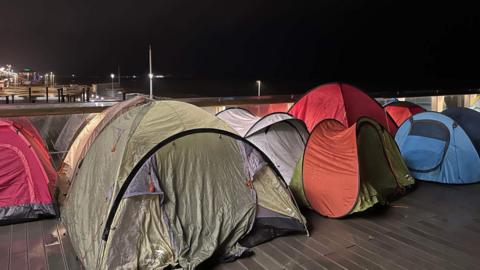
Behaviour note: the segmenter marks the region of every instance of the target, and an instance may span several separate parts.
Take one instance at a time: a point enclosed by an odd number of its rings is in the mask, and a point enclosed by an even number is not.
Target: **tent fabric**
[[[58,187],[60,192],[59,201],[61,205],[68,191],[69,186],[83,159],[98,135],[102,132],[105,127],[119,115],[125,111],[133,107],[138,106],[147,102],[147,99],[141,96],[138,96],[110,107],[101,113],[98,114],[85,125],[72,144],[71,144],[59,170],[59,176]],[[123,130],[119,130],[119,132],[123,132]]]
[[[260,149],[263,153],[269,157],[276,166],[282,176],[289,185],[294,173],[295,167],[303,153],[308,135],[308,131],[303,122],[286,113],[279,112],[260,117],[254,115],[245,109],[237,108],[230,108],[216,114],[217,116],[228,124],[232,128]]]
[[[62,210],[62,219],[69,232],[74,248],[85,267],[104,269],[113,265],[117,268],[162,268],[170,265],[190,269],[213,257],[223,260],[230,260],[242,255],[245,249],[238,241],[258,231],[255,239],[266,240],[265,233],[268,224],[270,231],[275,231],[278,223],[294,227],[299,231],[305,231],[305,221],[281,177],[268,159],[249,143],[239,136],[222,121],[202,109],[185,103],[173,101],[151,101],[145,104],[130,107],[110,122],[96,138],[87,152],[71,186]],[[275,223],[269,223],[254,231],[255,224],[265,219],[257,214],[260,207],[275,213]],[[141,175],[150,179],[142,180]],[[142,170],[145,165],[150,167]]]
[[[469,111],[463,116],[461,111],[449,111],[444,114],[432,112],[426,112],[415,115],[401,125],[395,137],[404,158],[414,177],[420,180],[430,181],[451,184],[461,184],[474,183],[480,181],[480,171],[471,168],[479,168],[480,164],[480,156],[473,142],[479,138],[474,134],[478,134],[478,125],[468,122],[469,120],[478,119],[468,113]],[[449,114],[460,120],[459,122],[446,115]],[[465,123],[470,134],[463,128],[462,123]],[[470,135],[475,139],[471,139]]]
[[[45,216],[54,216],[55,212],[51,194],[52,188],[56,180],[56,175],[47,151],[39,134],[26,118],[20,118],[18,119],[0,120],[0,223],[10,223],[37,218]]]
[[[392,119],[393,119],[397,126],[399,126],[413,115],[419,113],[427,111],[420,106],[410,102],[404,101],[397,101],[395,102],[389,103],[384,106],[384,109]]]
[[[96,114],[75,114],[70,116],[65,124],[58,137],[54,145],[54,150],[62,152],[67,152],[71,144],[75,138],[82,129]]]
[[[319,123],[310,134],[303,159],[303,190],[306,200],[311,208],[323,215],[336,218],[363,211],[377,204],[387,204],[393,197],[405,191],[408,186],[412,185],[414,181],[404,163],[392,137],[382,126],[373,120],[366,118],[361,118],[357,123],[347,128],[340,122],[334,119],[326,119]],[[296,189],[298,195],[300,190]]]
[[[374,119],[392,134],[395,134],[397,127],[391,118],[385,113],[380,104],[357,88],[351,85],[343,83],[330,83],[319,86],[308,92],[293,105],[289,111],[290,114],[304,121],[310,133],[316,125],[323,120],[328,119],[335,119],[344,125],[348,127],[356,123],[362,117],[368,117]]]

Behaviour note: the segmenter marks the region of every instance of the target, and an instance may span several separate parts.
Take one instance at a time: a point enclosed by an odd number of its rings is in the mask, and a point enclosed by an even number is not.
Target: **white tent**
[[[254,115],[247,110],[240,108],[229,108],[216,115],[242,136],[251,142],[270,158],[288,184],[292,178],[297,162],[302,156],[309,133],[303,121],[295,118],[287,113],[279,112],[270,114],[263,117],[258,117]]]

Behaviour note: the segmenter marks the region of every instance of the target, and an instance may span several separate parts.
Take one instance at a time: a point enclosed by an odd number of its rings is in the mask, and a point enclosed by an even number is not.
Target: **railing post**
[[[123,100],[124,102],[126,99],[126,92],[122,92]]]
[[[32,103],[32,94],[31,87],[29,87],[28,90],[28,95],[29,103]]]
[[[61,89],[59,88],[57,88],[57,95],[58,103],[62,102],[61,101]]]
[[[89,87],[87,87],[86,94],[86,101],[89,102],[90,102],[90,91]]]
[[[49,91],[48,86],[46,86],[46,103],[50,102],[49,101],[49,95],[48,91],[48,89]]]
[[[6,104],[9,104],[9,96],[5,96],[6,100]]]
[[[14,94],[11,95],[11,101],[13,105],[14,102]]]
[[[65,89],[61,88],[60,87],[61,91],[62,103],[66,102],[65,101],[65,97],[64,92],[63,90]]]

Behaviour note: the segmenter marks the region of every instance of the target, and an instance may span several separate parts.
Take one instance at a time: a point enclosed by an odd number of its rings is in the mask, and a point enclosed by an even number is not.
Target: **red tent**
[[[50,157],[38,132],[25,117],[18,119],[0,119],[0,223],[9,223],[51,215],[55,215],[55,211],[53,206],[52,193],[56,178],[56,173],[52,165]]]
[[[397,101],[395,102],[389,103],[384,106],[384,109],[388,114],[395,122],[397,126],[400,126],[404,121],[408,119],[412,116],[418,113],[425,112],[426,110],[420,106],[410,102],[404,101]]]
[[[330,83],[319,86],[310,91],[294,104],[290,110],[289,113],[305,122],[310,133],[318,123],[325,119],[335,119],[344,125],[349,127],[355,123],[360,117],[368,117],[374,119],[388,130],[390,134],[395,134],[397,127],[390,117],[386,114],[380,105],[373,99],[357,88],[351,85],[343,83]]]

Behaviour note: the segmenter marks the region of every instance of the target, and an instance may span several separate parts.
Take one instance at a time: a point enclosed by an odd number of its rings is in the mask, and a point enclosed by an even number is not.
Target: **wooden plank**
[[[35,222],[27,223],[27,244],[29,263],[29,269],[34,270],[47,269],[47,264],[43,239],[42,228],[42,224],[40,220]]]
[[[366,269],[355,263],[350,260],[345,256],[344,255],[342,251],[338,251],[340,252],[336,252],[327,255],[325,256],[334,261],[338,264],[342,266],[347,269],[351,270],[360,269]]]
[[[269,256],[264,252],[261,250],[261,246],[260,246],[254,249],[254,258],[258,264],[259,264],[266,269],[278,269],[282,267],[275,259]],[[247,260],[250,258],[244,258],[246,259],[241,259],[243,260]]]
[[[10,269],[19,270],[28,269],[28,264],[27,241],[27,236],[26,223],[22,224],[17,224],[12,227],[11,249],[10,264]]]
[[[286,268],[301,268],[300,264],[283,252],[270,243],[265,243],[267,244],[262,245],[262,251],[269,255],[270,257],[275,258],[275,259],[278,263],[278,264],[282,265]]]
[[[78,270],[83,269],[80,261],[77,257],[74,249],[71,243],[71,241],[64,226],[62,225],[60,221],[59,220],[57,224],[57,228],[59,235],[60,242],[63,250],[63,254],[65,255],[65,259],[67,267],[70,270]]]
[[[56,225],[57,219],[48,219],[42,221],[43,226],[43,235],[47,260],[49,269],[66,269],[66,267],[63,256],[60,242]]]
[[[285,240],[289,245],[298,247],[306,256],[312,260],[302,265],[310,269],[314,267],[314,264],[318,264],[327,269],[345,269],[340,265],[326,257],[317,250],[315,245],[307,245],[305,241],[301,241],[292,237],[293,238],[285,238]],[[311,240],[309,243],[313,243]]]
[[[11,246],[12,230],[12,226],[10,225],[3,225],[5,226],[0,226],[0,265],[6,268],[7,269],[9,269],[10,264]]]

